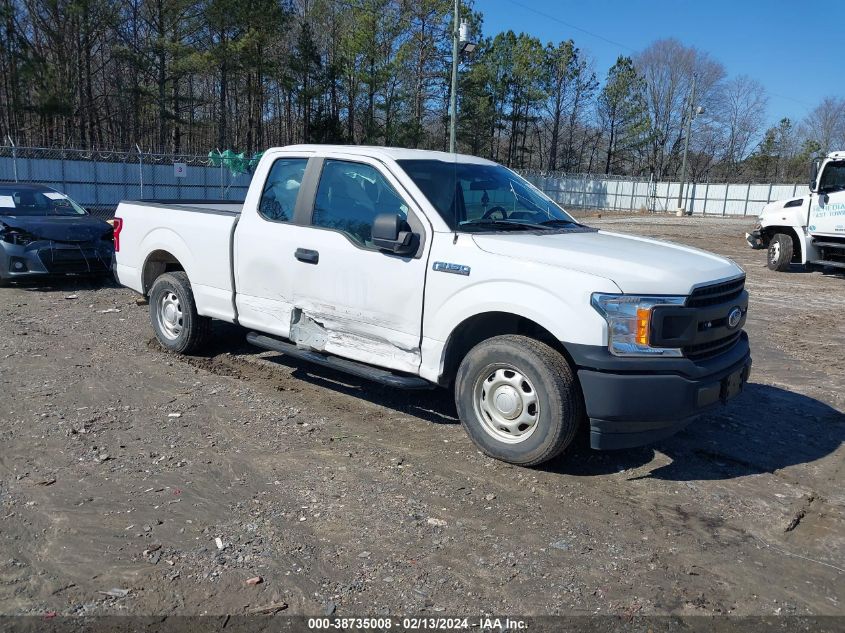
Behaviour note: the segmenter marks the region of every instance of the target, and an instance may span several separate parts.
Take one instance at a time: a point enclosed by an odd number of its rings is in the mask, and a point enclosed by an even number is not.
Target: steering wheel
[[[483,214],[482,219],[490,219],[494,213],[501,213],[501,219],[507,219],[507,211],[504,207],[500,206],[496,206],[489,209]]]

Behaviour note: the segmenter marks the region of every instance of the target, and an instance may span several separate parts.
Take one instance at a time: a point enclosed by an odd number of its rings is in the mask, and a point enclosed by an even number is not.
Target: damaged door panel
[[[354,161],[339,153],[327,152],[313,192],[313,201],[308,211],[307,226],[298,232],[295,248],[316,251],[319,255],[318,263],[308,263],[293,259],[294,292],[292,303],[301,313],[298,329],[304,340],[318,339],[323,351],[358,361],[408,373],[418,373],[421,362],[422,315],[428,243],[423,242],[415,253],[398,255],[381,251],[372,241],[372,229],[376,216],[390,214],[409,222],[418,222],[414,203],[401,193],[403,189],[394,176],[377,161],[367,157],[357,157]],[[424,234],[422,227],[418,223],[417,234]]]
[[[389,314],[368,314],[358,311],[353,314],[343,313],[334,306],[312,304],[307,307],[298,307],[293,309],[291,318],[290,339],[299,347],[342,356],[366,363],[377,364],[408,373],[416,373],[420,363],[419,337],[412,333],[408,334],[395,329],[395,322]]]
[[[290,339],[294,341],[298,347],[306,348],[324,352],[328,338],[328,334],[323,324],[318,322],[302,312],[301,308],[294,308],[291,314]]]

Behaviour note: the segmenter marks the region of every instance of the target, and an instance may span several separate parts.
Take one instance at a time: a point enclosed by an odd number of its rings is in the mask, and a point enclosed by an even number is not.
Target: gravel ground
[[[772,273],[765,268],[765,256],[743,244],[747,221],[660,216],[608,216],[587,221],[603,228],[675,240],[728,255],[746,268],[751,301],[748,325],[755,360],[751,384],[738,399],[675,437],[647,448],[609,453],[591,452],[583,435],[564,456],[540,469],[522,469],[486,458],[475,450],[458,424],[449,392],[404,393],[249,348],[238,328],[217,323],[213,348],[203,357],[182,358],[161,351],[152,336],[146,310],[127,289],[76,281],[0,289],[0,501],[0,614],[235,614],[266,610],[295,614],[464,614],[484,611],[526,614],[845,614],[845,448],[845,277],[814,272]]]

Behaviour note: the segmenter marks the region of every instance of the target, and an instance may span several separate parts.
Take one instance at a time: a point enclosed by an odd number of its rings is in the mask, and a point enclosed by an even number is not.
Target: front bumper
[[[760,228],[756,228],[750,232],[745,234],[746,240],[749,245],[752,249],[762,249],[766,247],[763,239],[762,232]]]
[[[82,243],[71,243],[46,240],[37,240],[25,246],[0,242],[0,277],[9,281],[34,279],[52,276],[75,275],[93,275],[108,274],[111,270],[114,250],[113,244],[107,241],[98,241]]]
[[[741,392],[750,375],[751,361],[747,335],[743,332],[737,343],[729,350],[715,358],[702,361],[692,361],[688,359],[641,359],[612,357],[605,348],[589,346],[569,346],[569,350],[579,368],[578,373],[590,422],[590,442],[592,448],[604,450],[637,447],[673,435],[688,425],[700,415],[730,400]]]

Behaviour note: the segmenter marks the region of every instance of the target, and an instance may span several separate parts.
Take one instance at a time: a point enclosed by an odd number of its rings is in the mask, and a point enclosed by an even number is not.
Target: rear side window
[[[268,220],[280,222],[289,222],[293,220],[295,205],[307,163],[307,159],[293,158],[280,158],[273,163],[264,186],[258,210],[260,215]]]
[[[337,230],[348,236],[353,242],[365,248],[372,248],[371,233],[373,222],[376,215],[385,213],[398,215],[407,220],[408,208],[400,196],[377,169],[366,164],[327,159],[324,163],[317,192],[312,222],[314,226]]]

